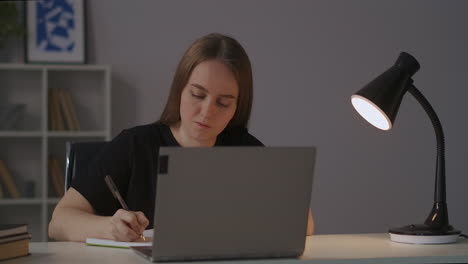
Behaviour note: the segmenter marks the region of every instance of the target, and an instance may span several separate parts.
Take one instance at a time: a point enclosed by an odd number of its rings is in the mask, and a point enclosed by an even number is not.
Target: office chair
[[[66,142],[66,158],[65,181],[65,193],[69,188],[73,178],[76,174],[79,168],[86,167],[93,157],[106,145],[107,141],[101,141],[99,142]]]

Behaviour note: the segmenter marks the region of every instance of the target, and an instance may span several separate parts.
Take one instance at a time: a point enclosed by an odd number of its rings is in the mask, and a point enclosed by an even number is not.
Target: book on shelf
[[[70,92],[66,89],[55,88],[51,88],[49,91],[49,120],[50,118],[49,127],[52,130],[57,130],[61,131],[66,130],[75,131],[80,130],[80,125],[77,114],[76,109],[71,96]]]
[[[8,192],[11,198],[20,198],[21,196],[20,192],[11,174],[6,165],[6,163],[4,160],[0,160],[0,178],[3,184],[2,184]]]
[[[59,97],[60,110],[62,114],[64,121],[67,130],[76,130],[72,121],[71,113],[69,105],[67,103],[64,90],[60,89],[57,89],[58,99]]]
[[[64,194],[64,172],[61,166],[59,161],[55,158],[51,156],[50,158],[49,156],[49,178],[51,179],[54,191],[58,197],[62,197]]]
[[[48,95],[48,120],[49,130],[58,130],[58,123],[57,125],[58,120],[55,115],[56,115],[55,110],[55,103],[52,90],[49,90]]]
[[[3,260],[22,256],[29,255],[29,241],[32,237],[30,233],[28,233],[27,226],[26,224],[0,224],[0,260]]]
[[[75,105],[72,100],[71,96],[70,91],[63,89],[60,90],[61,99],[68,127],[69,130],[80,130],[80,122],[78,121],[78,117],[76,113]]]
[[[48,106],[50,120],[49,121],[49,129],[56,131],[61,131],[65,130],[65,126],[64,119],[61,112],[60,107],[60,99],[57,90],[52,88],[50,89],[49,90],[49,97],[48,95],[49,101]]]
[[[3,185],[1,181],[0,182],[0,199],[4,198],[4,196]]]

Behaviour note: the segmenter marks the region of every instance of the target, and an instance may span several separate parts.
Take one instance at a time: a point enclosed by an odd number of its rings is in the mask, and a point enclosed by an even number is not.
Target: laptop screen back
[[[233,147],[191,148],[161,147],[154,222],[153,260],[165,261],[172,260],[284,257],[301,255],[304,249],[308,211],[311,193],[316,151],[315,147]]]

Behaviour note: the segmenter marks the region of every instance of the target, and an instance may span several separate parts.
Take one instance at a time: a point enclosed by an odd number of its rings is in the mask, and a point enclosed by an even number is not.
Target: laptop
[[[224,259],[285,258],[302,256],[305,245],[308,211],[310,201],[316,153],[316,147],[223,147],[201,148],[160,147],[159,162],[154,222],[153,246],[139,247],[132,248],[136,253],[154,262]]]

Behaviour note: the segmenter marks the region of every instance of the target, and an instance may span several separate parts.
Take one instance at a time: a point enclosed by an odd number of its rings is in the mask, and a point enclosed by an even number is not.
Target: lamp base
[[[440,244],[455,243],[461,233],[461,231],[452,228],[454,227],[450,226],[443,228],[436,228],[430,227],[426,225],[409,225],[399,228],[393,228],[389,230],[390,238],[393,242],[415,244]]]

